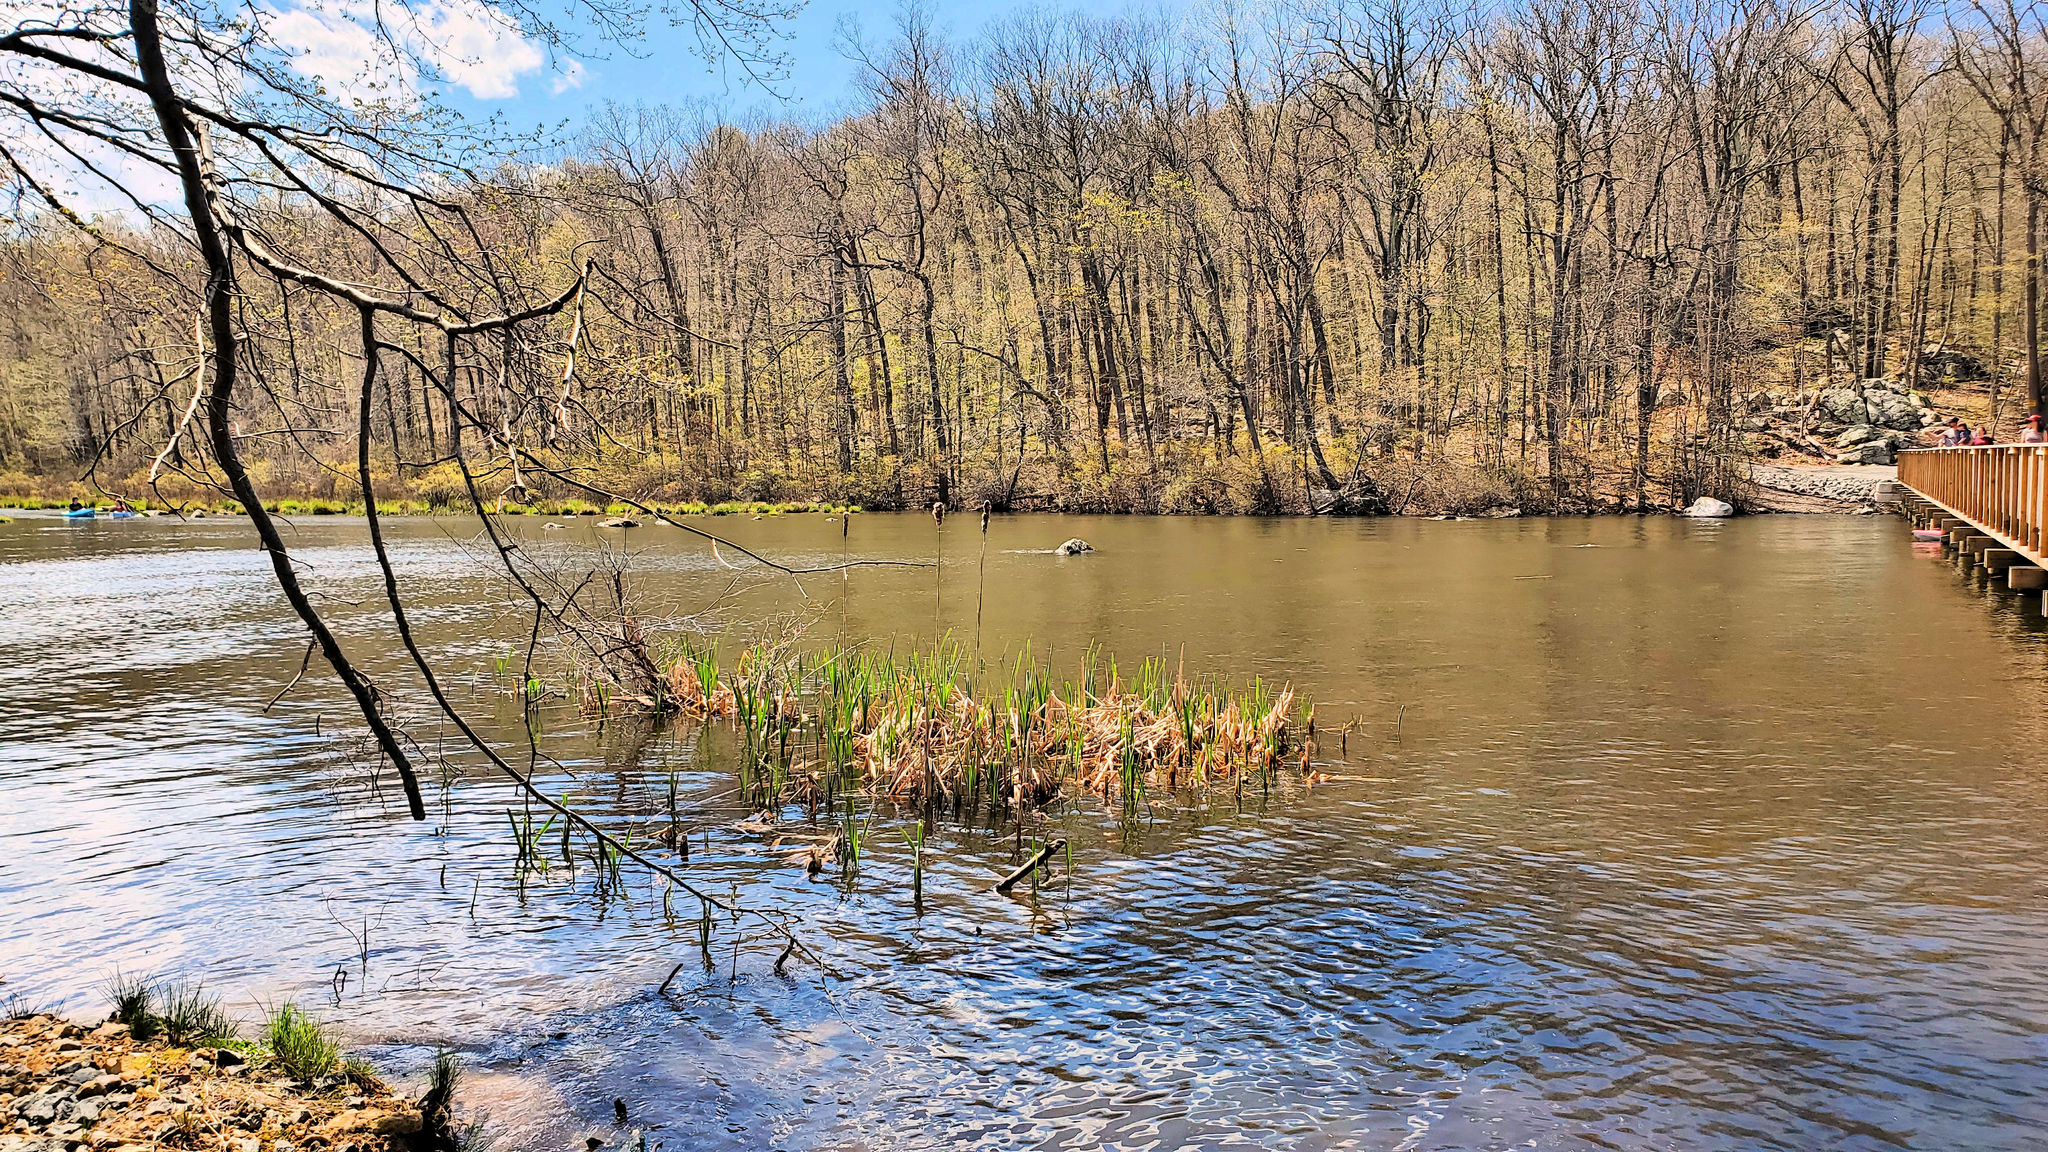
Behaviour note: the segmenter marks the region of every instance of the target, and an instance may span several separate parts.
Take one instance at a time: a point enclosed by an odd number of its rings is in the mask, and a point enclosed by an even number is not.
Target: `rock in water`
[[[632,528],[640,526],[637,521],[624,517],[616,517],[600,521],[598,526],[602,528]]]
[[[1687,517],[1700,518],[1731,518],[1735,513],[1734,507],[1727,502],[1715,498],[1702,496],[1683,512]]]
[[[1071,538],[1058,546],[1055,550],[1059,555],[1072,556],[1092,551],[1092,547],[1085,541],[1079,538]]]

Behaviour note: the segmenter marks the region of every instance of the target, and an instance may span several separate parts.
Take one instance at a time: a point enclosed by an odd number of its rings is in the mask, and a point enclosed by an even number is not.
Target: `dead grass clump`
[[[716,648],[700,650],[686,644],[682,654],[669,668],[665,683],[667,703],[684,715],[697,719],[733,717],[737,709],[737,698],[732,688],[721,680]]]

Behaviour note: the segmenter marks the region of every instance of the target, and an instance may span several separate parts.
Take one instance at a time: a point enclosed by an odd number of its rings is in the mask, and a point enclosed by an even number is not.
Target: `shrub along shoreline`
[[[709,505],[699,503],[647,505],[670,517],[751,515],[755,516],[811,514],[839,515],[861,513],[862,507],[819,502],[729,502]],[[491,509],[497,515],[563,518],[636,515],[641,509],[621,502],[603,506],[579,501],[554,501],[529,504],[508,503]],[[367,510],[361,501],[285,498],[265,503],[269,512],[284,516],[363,516]],[[131,500],[131,509],[153,515],[244,516],[245,508],[239,502],[185,503],[173,506],[160,501]],[[112,497],[96,492],[63,497],[0,495],[0,508],[31,511],[67,508],[71,499],[104,510],[111,507]],[[471,515],[468,508],[441,506],[411,500],[379,500],[379,516]]]
[[[1299,477],[1262,483],[1256,475],[1181,477],[1170,483],[1147,477],[1118,477],[1119,483],[1054,487],[1040,491],[956,491],[949,506],[955,511],[987,508],[992,512],[1094,515],[1298,516],[1304,515],[1505,517],[1676,512],[1709,487],[1740,508],[1769,506],[1745,467],[1730,472],[1714,485],[1658,486],[1644,493],[1640,508],[1619,472],[1593,496],[1559,500],[1540,477],[1516,468],[1454,467],[1410,464],[1377,480],[1357,476],[1343,489],[1313,489]],[[637,503],[591,501],[569,491],[496,498],[489,508],[498,515],[556,518],[640,516],[642,505],[670,517],[763,516],[929,510],[933,493],[908,486],[897,492],[835,493],[831,489],[779,488],[767,498],[688,499],[671,484],[643,488],[628,484],[607,489]],[[0,509],[64,509],[72,501],[108,508],[118,495],[140,510],[207,516],[243,514],[243,506],[207,488],[154,491],[142,484],[91,484],[81,480],[0,472]],[[310,479],[274,478],[260,484],[267,510],[285,517],[365,514],[352,486],[325,475]],[[378,513],[387,517],[473,514],[464,491],[416,477],[380,479]],[[1772,464],[1776,471],[1797,471],[1810,460]]]
[[[1489,463],[1445,457],[1390,454],[1337,462],[1331,476],[1283,446],[1270,446],[1262,458],[1247,454],[1210,459],[1168,453],[1156,461],[1120,459],[1107,468],[1079,459],[1062,468],[1040,462],[973,477],[974,468],[948,481],[923,462],[890,458],[858,462],[852,474],[799,470],[704,471],[672,458],[664,462],[604,458],[574,469],[576,484],[530,472],[524,486],[506,487],[507,474],[477,475],[476,484],[495,509],[547,515],[624,512],[593,492],[614,494],[675,514],[767,514],[771,511],[926,510],[943,495],[953,510],[989,508],[993,512],[1192,515],[1443,514],[1602,512],[1633,508],[1630,463],[1618,457],[1587,464],[1565,494],[1531,462],[1510,455]],[[226,509],[225,492],[187,476],[161,477],[153,485],[147,473],[104,469],[92,475],[0,470],[0,505],[35,500],[49,507],[79,500],[145,499],[156,505]],[[323,467],[307,461],[257,461],[251,475],[267,506],[285,514],[322,514],[362,508],[352,460]],[[469,480],[445,464],[373,469],[380,510],[391,514],[469,510]],[[1642,495],[1649,508],[1682,507],[1707,487],[1720,491],[1739,482],[1688,475],[1655,483]]]

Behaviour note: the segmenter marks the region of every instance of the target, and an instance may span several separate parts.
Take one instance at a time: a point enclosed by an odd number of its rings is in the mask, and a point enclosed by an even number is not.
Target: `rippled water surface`
[[[1160,652],[1204,671],[1291,681],[1318,702],[1327,784],[1155,805],[1135,822],[1084,801],[1031,831],[1069,836],[1073,868],[1034,894],[988,894],[1014,857],[1014,827],[948,826],[933,831],[920,905],[893,814],[879,812],[859,878],[810,884],[734,821],[720,735],[546,713],[549,786],[620,826],[651,821],[675,773],[698,837],[689,870],[700,883],[792,909],[833,969],[771,969],[779,944],[722,929],[707,972],[693,906],[669,908],[643,877],[606,899],[588,866],[517,883],[504,786],[458,757],[429,770],[432,819],[416,825],[361,759],[345,702],[316,674],[266,712],[306,650],[241,522],[0,523],[0,991],[83,1015],[104,1010],[95,987],[112,968],[202,978],[249,1016],[288,997],[316,1007],[393,1068],[417,1068],[436,1044],[462,1047],[474,1072],[467,1100],[513,1148],[552,1148],[633,1130],[674,1148],[2038,1148],[2048,1127],[2048,786],[2043,783],[2048,637],[2038,610],[1909,545],[1894,519],[1766,518],[1716,524],[1621,519],[1493,522],[998,518],[984,550],[968,519],[872,516],[708,521],[778,558],[944,559],[943,569],[871,569],[792,582],[737,576],[672,528],[631,533],[633,583],[648,610],[743,621],[797,611],[821,643],[952,636],[993,664],[1027,643],[1058,663],[1096,642],[1130,662]],[[528,626],[457,521],[398,522],[398,561],[462,705],[523,749],[494,665]],[[298,561],[425,751],[449,748],[397,659],[358,522],[304,520],[291,537]],[[576,570],[601,532],[519,524],[538,554]],[[1074,560],[1030,552],[1077,534],[1100,550]]]

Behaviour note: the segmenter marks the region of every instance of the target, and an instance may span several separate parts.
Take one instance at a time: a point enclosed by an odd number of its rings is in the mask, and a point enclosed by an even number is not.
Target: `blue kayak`
[[[120,511],[118,510],[108,513],[110,519],[119,519],[134,518],[141,515],[134,511]]]
[[[64,511],[63,516],[69,519],[82,519],[93,518],[97,510],[88,507]]]

